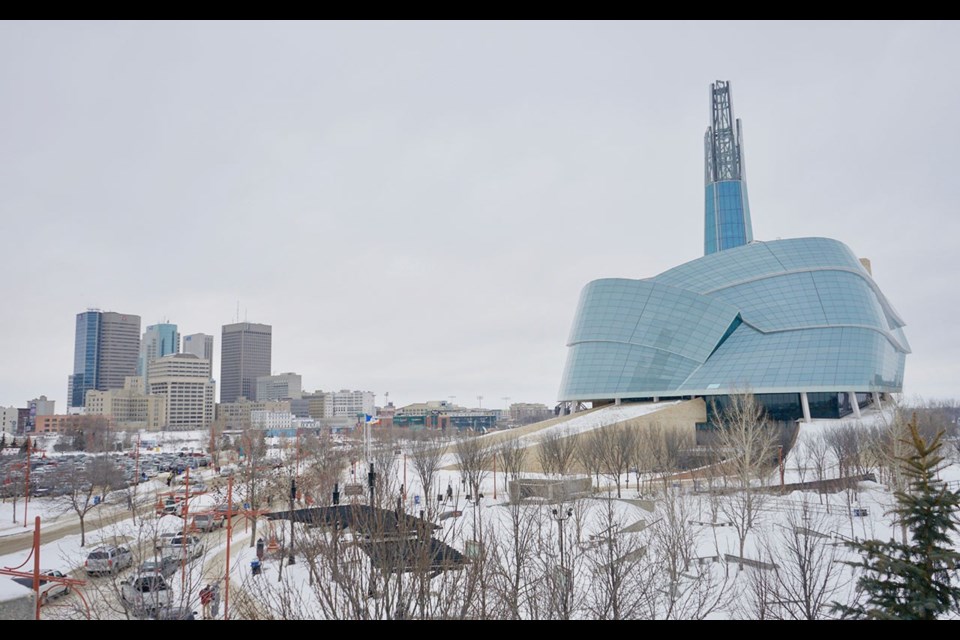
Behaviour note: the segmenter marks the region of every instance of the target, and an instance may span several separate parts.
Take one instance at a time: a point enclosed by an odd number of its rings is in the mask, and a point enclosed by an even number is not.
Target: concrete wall
[[[11,578],[7,576],[0,576],[0,580],[10,581],[11,585],[11,589],[2,589],[5,597],[0,600],[0,620],[6,621],[13,620],[34,620],[35,616],[35,601],[33,592],[13,582]],[[25,595],[12,595],[8,597],[6,595],[9,590],[14,588],[18,591],[23,591]]]
[[[689,437],[691,446],[695,443],[696,430],[695,426],[697,422],[706,422],[706,405],[702,398],[696,398],[668,406],[652,413],[601,427],[595,431],[607,430],[617,428],[623,425],[628,428],[640,430],[657,425],[664,429],[677,429]],[[543,473],[538,460],[539,443],[528,447],[523,471],[534,473]],[[571,471],[577,473],[583,473],[588,472],[573,460]],[[584,414],[582,413],[572,414],[573,417]],[[561,431],[563,426],[558,426]]]

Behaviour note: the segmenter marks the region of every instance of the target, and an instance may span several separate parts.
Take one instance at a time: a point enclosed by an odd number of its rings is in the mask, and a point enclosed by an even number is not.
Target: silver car
[[[85,569],[88,575],[108,573],[112,574],[125,568],[132,566],[133,562],[133,556],[131,552],[127,547],[121,546],[113,546],[105,545],[96,548],[89,554],[84,564]]]

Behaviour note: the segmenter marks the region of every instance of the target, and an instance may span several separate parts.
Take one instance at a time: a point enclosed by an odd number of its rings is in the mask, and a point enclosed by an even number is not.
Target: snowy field
[[[889,512],[895,503],[887,486],[866,481],[849,490],[826,494],[797,490],[787,495],[757,494],[755,522],[743,538],[743,565],[736,523],[737,493],[694,492],[693,482],[664,482],[640,496],[635,479],[626,478],[622,500],[611,491],[561,504],[508,505],[504,474],[482,476],[482,500],[468,501],[458,472],[444,468],[436,473],[432,488],[421,488],[406,448],[386,468],[385,495],[397,495],[401,483],[408,489],[400,508],[417,517],[423,509],[438,527],[433,537],[470,556],[472,563],[425,578],[423,573],[379,574],[357,550],[359,541],[344,533],[331,553],[331,532],[296,524],[293,535],[300,545],[316,550],[315,562],[302,556],[292,566],[284,559],[290,524],[287,520],[257,522],[257,536],[278,542],[281,550],[270,549],[257,576],[250,565],[256,558],[252,522],[235,518],[230,554],[230,617],[287,619],[431,617],[484,618],[717,618],[806,617],[800,599],[786,587],[773,585],[777,575],[786,582],[796,567],[794,545],[816,545],[820,617],[830,617],[823,605],[832,601],[847,602],[853,596],[856,574],[841,561],[857,559],[843,541],[901,536]],[[41,610],[44,618],[133,618],[118,602],[118,583],[125,575],[87,578],[82,567],[87,554],[99,543],[130,545],[138,562],[152,558],[159,533],[183,529],[184,520],[172,515],[157,517],[154,512],[158,492],[167,491],[162,475],[138,487],[137,514],[132,517],[125,497],[110,495],[87,516],[86,545],[81,548],[79,534],[73,532],[41,545],[41,569],[59,569],[88,582],[79,591],[52,602]],[[199,589],[211,581],[226,587],[226,530],[200,534],[206,547],[203,557],[185,563],[170,580],[175,604],[200,612]],[[797,455],[786,457],[784,483],[814,480],[810,457],[800,455],[814,448],[821,435],[853,421],[818,421],[801,426]],[[551,428],[568,434],[587,432],[670,404],[615,407],[574,417]],[[77,519],[52,497],[30,500],[28,522],[41,515],[44,530],[74,526]],[[23,500],[17,500],[17,514],[9,500],[0,504],[0,544],[12,544],[24,537]],[[156,446],[169,451],[204,447],[208,435],[197,432],[166,434]],[[226,501],[213,469],[200,473],[213,490],[191,500],[190,512],[201,511]],[[18,567],[27,559],[28,549],[0,554],[0,567]],[[865,411],[860,425],[880,425],[891,418],[888,413]],[[949,464],[940,479],[960,485],[960,465]],[[436,505],[436,485],[458,487],[452,498]],[[25,589],[1,577],[0,599]],[[272,438],[277,456],[289,455],[291,442]],[[837,460],[827,455],[825,476],[836,477]],[[519,441],[533,445],[546,430],[521,436]],[[455,455],[446,455],[439,466],[455,465]],[[233,499],[243,501],[241,482]],[[780,483],[774,470],[768,484]]]

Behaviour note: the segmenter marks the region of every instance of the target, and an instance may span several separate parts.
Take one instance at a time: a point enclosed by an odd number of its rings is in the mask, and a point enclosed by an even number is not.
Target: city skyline
[[[182,333],[215,335],[213,376],[220,374],[220,326],[248,318],[273,326],[272,374],[291,371],[303,376],[303,389],[370,389],[383,406],[386,391],[397,405],[454,398],[460,405],[502,409],[511,402],[556,403],[578,291],[589,281],[606,277],[644,278],[703,255],[703,134],[708,85],[719,77],[732,81],[737,116],[745,119],[753,238],[762,241],[803,237],[834,237],[871,262],[874,278],[907,322],[912,350],[904,375],[904,395],[956,399],[960,340],[952,326],[956,272],[952,239],[960,228],[953,190],[960,88],[943,74],[942,62],[960,53],[956,23],[48,23],[10,22],[0,25],[0,76],[13,99],[0,107],[5,145],[0,151],[0,218],[11,238],[43,238],[43,256],[26,242],[12,243],[0,295],[10,302],[0,321],[0,406],[20,406],[42,394],[66,408],[64,377],[72,369],[76,313],[91,307],[135,313],[146,327],[169,319]],[[178,234],[169,243],[137,244],[147,220],[162,220]],[[728,47],[712,47],[721,29]]]

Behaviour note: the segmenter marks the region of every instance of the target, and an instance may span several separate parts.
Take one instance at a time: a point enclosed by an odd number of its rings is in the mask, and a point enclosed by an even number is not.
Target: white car
[[[121,583],[121,598],[126,605],[138,613],[152,612],[172,605],[172,590],[163,576],[157,573],[141,574],[131,580],[127,580]]]
[[[69,591],[69,587],[65,584],[61,582],[53,581],[47,578],[64,578],[68,576],[57,570],[43,570],[40,572],[39,589],[39,594],[41,606],[46,604],[50,599],[66,595]],[[33,590],[33,579],[25,577],[17,577],[12,579],[18,583]]]
[[[204,552],[205,548],[204,544],[198,536],[192,535],[183,536],[179,535],[170,539],[166,548],[169,554],[179,559],[185,552],[188,561],[202,556]]]

